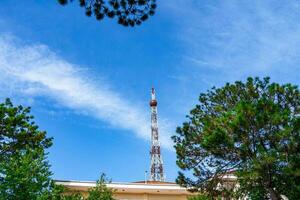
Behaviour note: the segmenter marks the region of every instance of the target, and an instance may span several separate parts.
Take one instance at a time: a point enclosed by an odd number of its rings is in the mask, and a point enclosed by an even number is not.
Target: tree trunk
[[[279,193],[274,190],[275,189],[269,188],[270,198],[272,200],[281,200],[281,198],[280,194],[277,194]]]

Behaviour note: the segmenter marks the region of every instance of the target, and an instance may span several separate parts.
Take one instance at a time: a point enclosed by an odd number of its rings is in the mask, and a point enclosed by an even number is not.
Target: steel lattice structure
[[[150,174],[150,181],[159,181],[163,182],[164,180],[164,176],[163,163],[161,153],[159,138],[158,130],[157,117],[157,101],[155,95],[155,91],[152,87],[150,104],[151,110],[151,148],[150,153],[151,157]]]

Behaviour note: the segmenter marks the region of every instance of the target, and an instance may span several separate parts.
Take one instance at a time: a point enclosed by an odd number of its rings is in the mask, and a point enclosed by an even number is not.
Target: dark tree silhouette
[[[124,26],[132,26],[139,25],[146,20],[155,13],[156,6],[156,0],[78,0],[81,7],[85,7],[85,12],[87,16],[95,16],[97,20],[101,20],[105,18],[105,17],[114,18],[114,17],[118,18],[118,23]],[[57,0],[61,5],[65,5],[75,0]]]

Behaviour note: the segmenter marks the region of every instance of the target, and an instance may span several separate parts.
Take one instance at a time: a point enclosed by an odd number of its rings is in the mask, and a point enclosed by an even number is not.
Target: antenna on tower
[[[157,102],[155,94],[155,89],[153,88],[152,87],[151,94],[150,106],[151,110],[151,148],[150,153],[151,157],[150,174],[150,181],[158,181],[163,182],[164,180],[164,174],[163,165],[160,147],[159,136],[158,132],[157,115]]]

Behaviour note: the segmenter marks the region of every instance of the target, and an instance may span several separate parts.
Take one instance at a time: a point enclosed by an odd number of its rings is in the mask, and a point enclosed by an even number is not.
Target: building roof
[[[134,193],[161,194],[181,194],[185,195],[190,193],[186,190],[186,189],[174,183],[168,182],[154,182],[152,181],[148,182],[142,181],[144,182],[140,181],[139,182],[129,183],[115,183],[117,182],[107,184],[107,187],[113,189],[117,193]],[[96,186],[96,182],[92,181],[72,181],[58,180],[57,179],[56,184],[62,185],[72,190],[77,191],[86,191],[90,188]]]
[[[176,183],[174,182],[168,182],[154,181],[137,181],[132,183],[141,183],[146,184],[144,183],[149,184],[167,184],[176,185]]]

